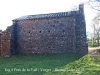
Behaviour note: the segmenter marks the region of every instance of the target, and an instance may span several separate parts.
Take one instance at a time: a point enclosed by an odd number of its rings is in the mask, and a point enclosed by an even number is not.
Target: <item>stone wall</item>
[[[2,30],[0,30],[0,56],[1,54],[1,42]]]
[[[74,21],[73,17],[63,17],[59,18],[53,18],[49,19],[35,20],[28,20],[16,22],[18,23],[18,49],[20,53],[41,53],[39,54],[46,53],[59,53],[70,52],[74,52],[75,44],[75,28]]]
[[[1,32],[0,35],[0,54],[1,56],[5,56],[6,57],[10,55],[10,34],[5,32]]]
[[[18,20],[13,20],[12,32],[11,37],[11,54],[29,54],[36,54],[53,53],[61,53],[72,52],[82,54],[87,54],[88,52],[86,40],[86,27],[84,14],[83,5],[79,5],[79,10],[77,11],[71,12],[66,15],[60,16],[59,15],[55,17],[54,14],[51,18],[50,16],[46,18],[42,17],[33,19],[28,18],[30,19]],[[47,16],[46,14],[45,16]]]
[[[75,15],[75,23],[76,21],[75,25],[75,29],[76,41],[76,53],[83,54],[87,54],[88,52],[88,45],[86,41],[86,26],[84,12],[84,8],[83,10],[84,7],[82,3],[81,5],[80,3],[79,8],[78,14]]]
[[[15,20],[13,20],[13,25],[7,28],[6,31],[1,31],[0,29],[0,55],[3,56],[8,57],[9,55],[22,54],[40,54],[57,53],[63,53],[72,52],[80,54],[87,54],[88,52],[88,46],[86,42],[86,26],[85,22],[84,9],[83,4],[80,4],[79,6],[79,10],[75,11],[60,13],[40,15],[31,15],[26,19],[19,18]]]

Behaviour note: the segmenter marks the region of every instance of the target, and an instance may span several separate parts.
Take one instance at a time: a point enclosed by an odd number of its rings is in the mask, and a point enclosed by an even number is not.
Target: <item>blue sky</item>
[[[85,0],[0,0],[0,29],[5,30],[7,26],[8,26],[12,25],[12,20],[19,17],[27,15],[41,14],[48,13],[62,12],[66,12],[72,10],[70,9],[73,5],[78,4],[81,2],[87,1]],[[87,31],[90,30],[90,26],[89,25],[91,24],[91,20],[96,14],[96,12],[95,11],[90,9],[89,6],[85,6],[85,14],[87,26]]]

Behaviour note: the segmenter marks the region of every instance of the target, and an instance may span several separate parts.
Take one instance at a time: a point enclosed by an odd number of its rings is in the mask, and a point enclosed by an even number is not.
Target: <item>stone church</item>
[[[41,54],[58,53],[63,53],[72,52],[80,54],[87,54],[88,52],[86,38],[86,26],[84,12],[84,5],[82,4],[79,5],[79,10],[67,12],[52,13],[46,14],[31,15],[23,16],[13,20],[12,30],[10,38],[10,53],[11,55],[18,54]]]

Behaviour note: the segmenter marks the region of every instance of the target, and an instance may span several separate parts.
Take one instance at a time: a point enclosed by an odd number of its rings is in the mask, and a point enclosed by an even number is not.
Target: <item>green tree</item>
[[[97,45],[99,46],[100,34],[100,14],[98,12],[97,17],[96,15],[92,21],[93,21],[93,27],[92,25],[93,29],[94,39],[96,41],[97,39]]]

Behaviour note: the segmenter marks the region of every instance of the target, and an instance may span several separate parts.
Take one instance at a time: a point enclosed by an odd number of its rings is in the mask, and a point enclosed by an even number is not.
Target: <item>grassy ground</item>
[[[100,75],[100,56],[98,56],[80,55],[72,53],[68,53],[66,54],[57,54],[41,55],[18,55],[12,56],[8,58],[0,57],[0,75]]]

